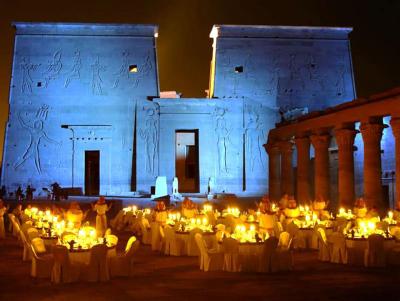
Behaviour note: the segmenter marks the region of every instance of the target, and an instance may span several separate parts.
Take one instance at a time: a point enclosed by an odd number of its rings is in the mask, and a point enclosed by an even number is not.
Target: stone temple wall
[[[42,23],[15,23],[16,33],[10,95],[10,110],[3,156],[2,184],[6,185],[8,191],[13,191],[19,186],[32,185],[38,191],[56,181],[63,187],[79,187],[85,193],[85,151],[100,151],[100,194],[128,196],[134,192],[149,193],[157,176],[166,176],[170,184],[176,172],[176,131],[193,130],[198,131],[199,157],[199,193],[206,193],[211,177],[214,191],[256,196],[268,192],[268,158],[263,147],[269,132],[282,117],[291,118],[308,111],[319,110],[355,98],[353,75],[348,37],[350,29],[344,28],[277,27],[267,26],[215,26],[211,34],[214,40],[210,82],[210,99],[159,99],[159,91],[155,39],[157,28],[151,25],[137,25]]]
[[[145,122],[149,96],[155,97],[159,95],[155,42],[156,27],[149,25],[112,25],[84,24],[17,23],[9,104],[10,108],[3,159],[2,184],[6,186],[8,191],[14,191],[17,186],[30,184],[40,192],[42,188],[56,181],[63,187],[84,187],[85,174],[84,167],[84,155],[86,150],[100,150],[100,194],[128,194],[132,189],[132,176],[134,137],[134,127],[136,123],[138,130],[146,128]],[[135,168],[144,170],[144,164],[140,161]],[[143,146],[137,152],[139,156],[145,151]],[[144,182],[148,173],[143,173],[141,180]],[[156,170],[152,169],[148,172],[155,176]]]
[[[241,107],[244,112],[241,131],[235,133],[231,132],[233,136],[244,136],[245,152],[242,159],[244,183],[242,194],[261,194],[267,192],[268,175],[266,171],[268,166],[268,158],[265,153],[259,154],[262,144],[266,142],[269,130],[275,127],[275,122],[279,121],[282,115],[286,118],[295,117],[305,113],[324,109],[356,98],[348,34],[352,31],[348,28],[288,27],[270,26],[253,26],[215,25],[210,35],[214,39],[213,48],[213,59],[211,64],[210,95],[217,102],[228,101]],[[292,165],[296,165],[296,151]],[[313,157],[312,146],[310,156]]]

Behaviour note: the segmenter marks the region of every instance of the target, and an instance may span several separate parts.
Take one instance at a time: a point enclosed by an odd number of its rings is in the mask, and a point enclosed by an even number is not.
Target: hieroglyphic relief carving
[[[148,174],[154,175],[155,171],[155,167],[156,159],[158,156],[158,138],[159,134],[158,129],[158,123],[159,121],[157,108],[153,107],[143,107],[146,116],[145,127],[139,131],[140,136],[145,142],[146,164],[146,170]]]
[[[337,96],[341,96],[345,94],[345,74],[346,70],[345,66],[343,62],[342,62],[337,66],[336,73],[336,83],[335,81],[336,92]]]
[[[298,63],[297,58],[297,54],[293,53],[290,55],[289,65],[290,79],[292,82],[293,83],[295,82],[299,84],[303,90],[305,87],[304,80],[301,73],[301,65]]]
[[[36,169],[39,174],[43,173],[42,172],[40,160],[39,146],[42,139],[55,144],[60,144],[60,143],[48,137],[44,129],[44,122],[46,121],[48,113],[48,105],[42,105],[37,111],[34,118],[28,122],[24,121],[22,117],[20,111],[17,115],[20,123],[22,127],[26,129],[29,133],[30,137],[30,141],[28,147],[20,158],[20,159],[16,161],[14,165],[14,169],[16,170],[30,158],[33,158]]]
[[[275,54],[274,53],[271,63],[271,68],[270,75],[271,73],[269,80],[267,81],[267,85],[266,90],[267,94],[272,95],[276,93],[277,93],[281,69],[280,66],[280,61],[279,63],[280,57],[279,52]]]
[[[72,67],[69,71],[67,75],[67,77],[65,81],[64,86],[66,88],[68,87],[72,80],[80,80],[80,72],[82,65],[81,59],[80,52],[79,50],[76,50],[74,54],[73,62],[73,66]]]
[[[101,74],[103,72],[106,70],[106,67],[100,63],[100,60],[98,56],[97,56],[94,62],[91,66],[92,70],[92,83],[91,81],[92,93],[95,95],[105,95],[105,93],[103,90],[103,82]]]
[[[41,64],[32,64],[29,57],[23,57],[20,65],[22,70],[22,79],[21,92],[24,94],[32,93],[32,87],[33,81],[31,77],[31,71],[35,71],[40,65]]]
[[[245,139],[246,153],[248,154],[248,158],[251,172],[252,170],[253,172],[257,162],[261,168],[265,168],[263,145],[265,141],[266,134],[264,125],[260,116],[263,110],[263,106],[260,104],[258,105],[246,105],[245,110],[246,108],[248,118],[245,130]]]
[[[116,78],[113,85],[113,88],[117,88],[119,84],[120,80],[124,78],[129,79],[129,57],[130,55],[128,51],[123,51],[122,54],[122,61],[120,67],[118,71],[115,75],[116,75]]]
[[[217,137],[218,161],[218,169],[220,174],[223,173],[229,174],[227,157],[227,153],[228,147],[230,143],[230,134],[231,130],[230,130],[225,117],[227,109],[222,107],[216,107],[214,111],[215,126],[215,130]]]
[[[307,57],[307,61],[308,59],[306,66],[308,73],[309,80],[313,83],[317,83],[318,87],[320,90],[324,90],[324,83],[323,79],[321,75],[320,68],[317,58],[312,54],[308,54]]]
[[[151,52],[150,52],[146,55],[144,63],[140,66],[139,65],[138,71],[135,75],[133,86],[136,88],[137,88],[139,84],[144,78],[148,76],[150,72],[153,68],[153,66],[151,58]]]
[[[60,50],[55,52],[51,61],[49,61],[46,69],[43,74],[44,74],[45,80],[45,87],[47,88],[51,80],[55,80],[59,75],[63,65],[62,64],[61,59],[62,55]]]

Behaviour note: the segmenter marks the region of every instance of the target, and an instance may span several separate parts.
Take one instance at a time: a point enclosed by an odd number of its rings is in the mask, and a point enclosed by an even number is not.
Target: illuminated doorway
[[[93,151],[85,151],[85,195],[90,196],[95,195],[99,195],[100,187],[100,174],[99,176],[100,170],[100,151],[95,150]]]
[[[198,135],[198,130],[176,130],[176,150],[175,173],[178,178],[179,184],[179,192],[188,193],[199,193],[199,178]]]

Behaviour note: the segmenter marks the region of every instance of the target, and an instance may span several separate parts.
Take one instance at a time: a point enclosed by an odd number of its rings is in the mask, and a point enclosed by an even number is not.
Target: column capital
[[[400,117],[392,117],[390,121],[390,125],[392,129],[393,134],[396,138],[400,139]]]
[[[277,144],[279,148],[281,153],[292,153],[293,151],[293,141],[289,140],[282,140],[277,143]]]
[[[278,145],[276,141],[271,142],[270,140],[267,144],[263,144],[263,146],[268,154],[268,155],[272,155],[279,154],[279,149]]]
[[[310,144],[310,138],[307,136],[296,136],[294,140],[295,140],[295,143],[298,148],[301,147],[308,147]]]
[[[315,134],[311,136],[310,135],[310,139],[312,144],[315,149],[327,149],[329,146],[330,142],[330,138],[331,138],[329,134]]]
[[[387,126],[382,123],[361,123],[360,130],[364,143],[369,143],[367,142],[374,143],[380,143],[382,137],[383,129]]]
[[[336,129],[335,128],[334,133],[336,140],[336,141],[339,147],[344,147],[348,146],[352,148],[354,144],[354,141],[356,134],[359,132],[353,129],[341,128],[340,129]]]

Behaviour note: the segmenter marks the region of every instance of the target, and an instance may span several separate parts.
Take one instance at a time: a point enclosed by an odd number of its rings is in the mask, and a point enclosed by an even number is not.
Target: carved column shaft
[[[281,194],[283,195],[284,194],[293,195],[293,172],[292,161],[293,147],[293,143],[290,141],[281,141],[280,143],[279,141],[279,146],[281,157]]]
[[[393,134],[395,138],[395,158],[396,162],[395,179],[396,179],[395,186],[395,201],[400,201],[400,118],[392,118],[390,122],[390,124],[392,128]]]
[[[384,127],[383,123],[361,123],[360,129],[364,143],[364,197],[369,207],[374,206],[378,208],[383,208],[381,174],[381,149],[380,145],[382,134]]]
[[[348,208],[353,206],[355,199],[354,171],[354,141],[357,131],[353,129],[338,129],[334,131],[338,148],[338,185],[339,205],[343,206]]]
[[[272,201],[278,201],[280,197],[280,154],[279,149],[276,143],[274,143],[268,142],[268,143],[264,145],[269,157],[268,163],[269,169],[269,196]]]
[[[315,150],[315,161],[314,184],[315,198],[322,198],[325,200],[329,200],[330,196],[330,188],[329,165],[329,154],[328,150],[330,142],[330,136],[326,134],[321,135],[311,135],[311,142]]]
[[[308,137],[296,137],[295,142],[297,150],[297,198],[298,202],[302,203],[310,201],[309,178],[309,171],[310,159],[309,155],[310,147],[310,141]]]

